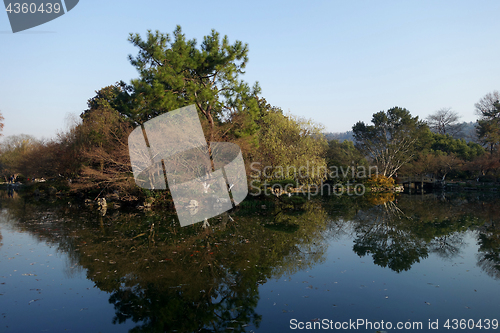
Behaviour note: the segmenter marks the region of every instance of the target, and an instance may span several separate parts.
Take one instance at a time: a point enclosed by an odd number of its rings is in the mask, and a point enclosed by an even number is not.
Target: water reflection
[[[375,264],[384,267],[388,267],[397,272],[410,269],[413,264],[428,256],[428,250],[425,241],[416,235],[415,231],[412,227],[414,224],[411,218],[404,213],[393,201],[388,201],[361,212],[354,218],[356,238],[355,237],[353,249],[359,256],[371,255]]]
[[[242,210],[232,217],[227,214],[210,221],[212,228],[202,229],[199,225],[183,228],[178,227],[172,216],[147,212],[143,214],[110,211],[104,217],[100,211],[85,211],[80,207],[73,205],[40,208],[29,200],[6,200],[5,204],[18,230],[36,235],[38,239],[57,246],[59,251],[67,253],[70,259],[69,265],[84,268],[87,276],[101,290],[111,293],[109,300],[117,310],[113,322],[118,324],[129,320],[138,323],[134,331],[160,332],[177,330],[183,332],[200,330],[219,331],[231,328],[236,331],[244,331],[248,324],[258,328],[261,316],[254,311],[259,299],[258,286],[270,278],[293,273],[321,261],[326,247],[322,237],[327,221],[327,216],[318,203],[307,202],[300,212],[286,212],[277,207],[268,213]]]
[[[481,232],[478,237],[479,251],[477,255],[478,266],[490,276],[496,279],[500,279],[500,224],[498,218],[500,211],[498,204],[494,204],[490,203],[481,207],[489,213],[486,219],[486,224],[480,228]],[[492,216],[498,217],[495,220]]]
[[[494,279],[500,277],[500,236],[498,199],[485,197],[407,196],[397,197],[391,194],[379,196],[327,198],[291,206],[278,203],[254,206],[244,204],[236,211],[210,220],[210,228],[202,229],[201,224],[180,228],[174,217],[168,214],[149,211],[139,213],[108,209],[105,215],[75,204],[57,202],[50,206],[42,206],[31,199],[1,193],[4,218],[17,230],[35,235],[68,255],[68,275],[75,266],[85,271],[88,279],[92,280],[99,289],[110,293],[109,302],[115,307],[115,317],[110,319],[116,324],[132,321],[137,324],[132,332],[197,331],[216,332],[228,329],[241,332],[259,327],[263,315],[255,310],[260,299],[259,286],[268,281],[319,265],[325,260],[328,245],[336,238],[350,235],[353,240],[352,250],[359,256],[370,256],[375,264],[398,272],[409,271],[414,264],[426,259],[432,252],[447,261],[459,255],[464,247],[463,232],[472,228],[476,230],[479,247],[476,264]]]
[[[478,240],[484,239],[488,233],[493,232],[491,228],[480,227],[499,219],[498,212],[484,210],[484,206],[496,207],[497,198],[493,197],[471,197],[467,198],[462,196],[447,197],[442,194],[438,196],[433,195],[406,197],[398,199],[381,200],[379,196],[377,204],[358,213],[352,218],[355,224],[355,243],[353,250],[360,256],[371,255],[375,264],[392,269],[397,272],[410,270],[412,265],[425,259],[431,252],[446,260],[450,260],[460,255],[461,249],[464,245],[464,232],[470,229],[478,230]]]

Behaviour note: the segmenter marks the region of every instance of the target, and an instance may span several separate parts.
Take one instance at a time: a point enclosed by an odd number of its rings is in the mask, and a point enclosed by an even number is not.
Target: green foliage
[[[111,85],[100,89],[100,90],[96,91],[96,95],[92,98],[88,100],[87,104],[89,108],[82,113],[81,118],[85,120],[91,112],[96,110],[103,109],[113,109],[113,107],[117,101],[117,99],[122,90],[119,85]]]
[[[245,124],[236,135],[252,135],[258,128],[255,122],[259,112],[258,103],[254,96],[261,91],[257,83],[252,87],[238,78],[244,71],[248,58],[248,45],[238,40],[231,45],[227,36],[222,37],[214,30],[204,38],[198,49],[196,39],[188,40],[178,25],[172,35],[148,31],[145,40],[137,34],[130,34],[129,41],[140,50],[136,57],[129,56],[131,64],[138,70],[140,77],[131,81],[131,85],[121,84],[123,91],[117,100],[117,109],[125,116],[139,124],[166,112],[195,103],[199,111],[207,120],[212,130],[216,122],[222,122],[237,114],[246,114]]]
[[[476,143],[472,142],[467,142],[462,139],[455,139],[450,135],[446,134],[446,135],[434,133],[433,132],[432,137],[433,141],[430,148],[438,154],[441,152],[447,154],[454,154],[458,157],[464,160],[469,161],[475,158],[484,154],[484,148],[480,145]]]
[[[409,111],[403,108],[395,107],[385,112],[381,111],[373,115],[372,122],[373,125],[368,125],[361,121],[357,123],[353,126],[353,130],[356,141],[356,146],[378,166],[380,171],[384,176],[391,177],[405,164],[412,159],[418,147],[419,143],[423,142],[425,137],[429,131],[427,126],[418,117],[412,117]]]
[[[329,167],[334,166],[345,168],[354,166],[355,168],[358,166],[363,166],[367,167],[368,163],[361,152],[355,147],[354,142],[349,140],[344,140],[342,143],[338,140],[333,139],[328,142],[328,149],[326,153],[326,157],[327,161]]]
[[[500,118],[496,119],[489,119],[491,120],[484,119],[478,120],[477,134],[481,142],[482,143],[490,147],[490,151],[492,154],[494,150],[500,142]],[[499,107],[499,117],[500,115],[500,105]]]
[[[295,179],[291,179],[274,179],[267,182],[268,186],[272,188],[273,186],[278,185],[282,188],[285,188],[285,186],[289,185],[293,187],[297,187],[299,185]]]
[[[270,230],[275,231],[288,233],[292,233],[296,232],[299,228],[299,226],[295,224],[291,224],[291,223],[286,222],[284,223],[268,224],[264,225],[264,227]]]
[[[437,177],[444,179],[447,175],[465,177],[465,175],[462,170],[467,169],[471,171],[478,168],[478,164],[486,150],[479,144],[472,142],[467,142],[462,139],[454,139],[451,135],[447,134],[430,133],[430,135],[427,139],[425,144],[420,143],[418,153],[410,163],[401,169],[402,173],[411,175],[416,174],[432,174]]]
[[[326,162],[323,156],[327,146],[326,140],[322,134],[322,128],[318,125],[309,120],[299,118],[289,115],[283,115],[280,111],[266,111],[262,116],[260,121],[261,127],[259,134],[259,149],[252,156],[257,162],[257,168],[251,168],[258,173],[257,178],[269,181],[276,179],[280,180],[287,179],[297,179],[300,183],[318,182],[324,178],[326,167]]]
[[[476,105],[476,113],[478,113],[480,118],[477,123],[477,134],[480,141],[483,145],[489,146],[491,154],[495,151],[500,143],[500,95],[498,91],[495,91],[484,96]]]

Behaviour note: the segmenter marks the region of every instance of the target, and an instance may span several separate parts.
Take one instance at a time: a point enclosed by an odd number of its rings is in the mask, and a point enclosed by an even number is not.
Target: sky
[[[415,116],[423,118],[444,107],[450,107],[462,116],[461,121],[475,121],[474,104],[487,93],[500,89],[500,19],[500,1],[309,1],[168,1],[164,0],[120,1],[81,0],[75,8],[59,18],[23,32],[12,33],[6,11],[0,14],[0,112],[5,117],[3,135],[29,134],[39,138],[50,138],[65,130],[69,119],[78,115],[87,108],[87,100],[95,96],[95,91],[121,80],[128,82],[139,75],[128,59],[128,55],[136,55],[138,50],[128,41],[129,33],[145,34],[149,29],[171,34],[177,25],[181,26],[186,38],[200,41],[214,29],[232,41],[239,40],[249,45],[249,59],[243,79],[251,85],[258,80],[262,90],[262,96],[271,104],[295,115],[307,118],[323,125],[328,132],[346,132],[358,121],[370,122],[373,114],[397,106],[406,108]]]

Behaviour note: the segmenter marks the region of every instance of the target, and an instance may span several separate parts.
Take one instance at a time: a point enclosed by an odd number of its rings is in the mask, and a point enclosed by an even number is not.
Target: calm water
[[[104,215],[87,207],[63,201],[43,204],[16,194],[10,196],[2,192],[0,218],[0,332],[285,332],[310,327],[368,332],[397,331],[427,332],[432,331],[497,331],[500,312],[500,199],[479,193],[415,196],[333,197],[302,203],[244,202],[239,210],[211,220],[209,228],[203,229],[201,224],[180,229],[172,215],[155,212],[127,212],[109,209]],[[479,322],[481,327],[465,328]]]

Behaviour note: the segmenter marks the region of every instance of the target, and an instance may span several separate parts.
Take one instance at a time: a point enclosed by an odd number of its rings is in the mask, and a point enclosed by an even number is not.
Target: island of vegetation
[[[325,133],[323,125],[284,112],[280,107],[271,105],[263,96],[258,83],[250,84],[241,79],[248,61],[249,46],[240,41],[230,42],[228,38],[213,30],[198,44],[195,39],[187,39],[178,25],[173,34],[148,31],[144,39],[138,34],[131,34],[128,39],[137,49],[137,55],[129,55],[130,63],[138,70],[138,77],[128,83],[121,81],[99,89],[88,101],[88,107],[71,127],[50,140],[38,140],[28,134],[4,137],[0,145],[0,174],[8,186],[24,185],[35,196],[70,195],[93,201],[102,198],[117,205],[155,206],[173,209],[173,202],[168,190],[158,191],[142,189],[135,184],[130,162],[127,139],[132,130],[159,115],[192,104],[196,105],[207,141],[232,142],[240,147],[245,161],[249,190],[260,191],[267,186],[275,196],[300,191],[307,187],[308,191],[327,185],[336,193],[340,187],[356,192],[355,184],[363,184],[363,191],[393,191],[406,179],[410,190],[413,181],[423,191],[424,177],[432,179],[433,185],[468,189],[497,188],[500,163],[500,92],[489,92],[475,104],[477,123],[461,123],[459,115],[450,108],[441,108],[424,119],[412,115],[405,107],[397,106],[374,113],[370,122],[358,121],[347,134]]]

